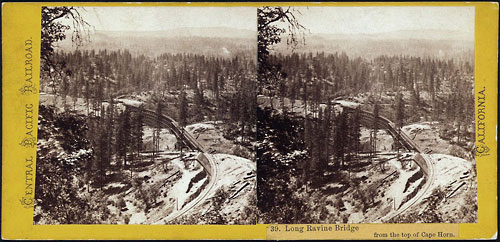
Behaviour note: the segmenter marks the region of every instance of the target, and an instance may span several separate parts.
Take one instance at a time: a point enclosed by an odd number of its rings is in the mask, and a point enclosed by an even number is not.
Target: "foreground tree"
[[[81,46],[88,38],[91,25],[83,19],[80,13],[81,9],[74,7],[42,7],[41,26],[41,53],[40,57],[41,61],[41,69],[42,75],[48,76],[50,81],[58,82],[58,80],[62,80],[64,63],[56,63],[53,58],[55,44],[60,41],[66,39],[66,32],[72,30],[71,39],[74,45]],[[64,19],[69,19],[71,22],[71,26],[60,21]],[[59,84],[54,84],[54,91],[56,91],[56,86]]]
[[[294,47],[298,45],[300,40],[299,35],[306,29],[298,21],[295,15],[298,12],[289,7],[288,8],[276,7],[263,7],[257,9],[258,23],[258,58],[257,56],[258,66],[257,70],[258,74],[259,88],[262,92],[264,89],[268,91],[271,99],[271,108],[272,106],[272,98],[275,92],[286,77],[286,73],[281,71],[281,65],[272,63],[270,59],[270,54],[272,46],[282,41],[280,35],[288,32],[287,45]],[[286,24],[286,28],[277,26],[278,21]],[[303,35],[302,36],[302,40],[304,40]]]
[[[257,173],[257,206],[260,211],[259,219],[267,223],[298,223],[302,222],[307,223],[310,215],[306,200],[307,196],[301,196],[299,193],[303,192],[304,184],[300,179],[295,179],[300,176],[301,172],[308,163],[303,161],[309,160],[306,149],[306,145],[303,140],[301,133],[303,132],[302,124],[302,120],[298,119],[293,119],[285,115],[275,114],[268,108],[264,109],[257,108],[257,119],[259,130],[256,134],[257,136],[256,155],[258,168]]]
[[[89,170],[88,168],[92,163],[93,156],[95,155],[91,145],[91,141],[87,137],[87,132],[89,128],[86,123],[85,118],[81,116],[70,116],[62,114],[56,114],[54,108],[41,105],[39,111],[38,140],[37,153],[35,197],[35,210],[34,223],[58,223],[62,224],[75,223],[93,223],[104,222],[92,220],[89,214],[91,210],[89,202],[83,197],[77,191],[85,186],[90,187],[82,182],[76,183],[75,180],[84,180],[84,176],[92,176],[87,180],[94,180],[99,175],[95,173],[85,173]],[[59,152],[53,152],[56,146],[61,147]]]

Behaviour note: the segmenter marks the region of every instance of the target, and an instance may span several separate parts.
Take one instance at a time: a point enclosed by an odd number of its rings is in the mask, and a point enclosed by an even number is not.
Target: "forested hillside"
[[[207,57],[202,55],[188,54],[165,54],[152,58],[143,55],[133,56],[128,50],[116,51],[93,51],[58,52],[54,54],[54,62],[61,66],[61,71],[55,71],[44,73],[41,84],[41,90],[54,93],[63,97],[70,96],[75,102],[78,97],[85,98],[87,106],[92,105],[99,111],[99,102],[122,95],[145,92],[151,92],[158,99],[165,101],[173,94],[177,95],[181,89],[189,93],[194,115],[187,115],[191,118],[200,118],[206,108],[217,110],[217,117],[225,116],[239,119],[240,114],[244,116],[247,123],[250,119],[246,116],[253,116],[254,111],[248,111],[252,102],[238,102],[244,97],[248,100],[255,99],[248,90],[253,90],[252,71],[256,68],[253,60],[237,56],[233,58]]]
[[[469,125],[473,120],[473,116],[467,115],[463,119],[464,113],[471,114],[474,109],[473,93],[474,77],[473,63],[460,61],[404,56],[380,56],[370,61],[360,58],[350,58],[344,53],[327,54],[323,53],[317,53],[301,54],[295,53],[291,55],[276,54],[270,57],[271,62],[279,66],[284,78],[276,80],[267,91],[279,97],[281,102],[286,98],[291,101],[291,108],[293,108],[296,100],[300,100],[317,112],[319,105],[333,99],[359,95],[373,96],[366,100],[369,104],[375,101],[387,103],[387,98],[394,100],[395,92],[401,92],[406,105],[412,110],[404,116],[405,121],[432,120],[448,120],[455,121],[460,125]],[[394,112],[389,108],[385,114],[390,117],[394,117]]]
[[[55,48],[42,72],[40,87],[40,127],[38,149],[37,183],[35,224],[72,223],[136,223],[252,223],[249,219],[238,218],[238,213],[252,213],[255,188],[251,183],[255,181],[252,147],[255,140],[255,116],[256,101],[255,60],[244,40],[234,40],[235,46],[227,39],[206,39],[195,37],[190,39],[180,38],[162,47],[162,38],[145,41],[141,38],[112,46],[105,45],[74,49]],[[206,150],[193,148],[182,136],[185,127],[196,133],[195,141],[203,143],[210,153],[218,152],[221,158],[213,163],[225,169],[217,177],[209,171],[218,167],[203,167],[197,157]],[[152,49],[149,44],[160,46],[161,52],[144,52],[140,49]],[[225,210],[213,211],[212,203]],[[51,191],[63,189],[63,193],[54,195]],[[174,127],[165,125],[169,117]],[[199,210],[190,209],[197,204]],[[73,211],[78,205],[83,209]],[[177,47],[187,48],[179,52]]]
[[[309,10],[283,7],[263,7],[258,9],[259,22],[258,55],[259,106],[257,121],[258,205],[263,223],[303,223],[424,222],[474,222],[477,218],[475,194],[475,188],[474,129],[474,66],[473,43],[468,35],[451,31],[417,31],[409,30],[390,33],[362,34],[324,34],[310,35],[299,17]],[[460,204],[458,209],[452,209],[443,197]],[[462,217],[462,211],[474,211],[470,216]],[[412,213],[414,218],[403,216]]]

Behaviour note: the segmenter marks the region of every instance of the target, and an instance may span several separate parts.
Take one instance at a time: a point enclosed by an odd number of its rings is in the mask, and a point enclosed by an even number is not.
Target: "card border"
[[[497,238],[497,152],[496,129],[497,125],[498,23],[498,3],[488,2],[362,2],[323,3],[301,2],[240,2],[206,3],[197,2],[189,3],[99,3],[59,2],[41,3],[2,3],[2,10],[2,74],[2,118],[2,154],[2,239],[9,239],[267,239],[267,224],[248,225],[33,225],[33,209],[28,205],[30,194],[26,195],[26,184],[25,179],[30,165],[29,158],[34,158],[31,166],[33,174],[36,163],[36,147],[25,147],[20,144],[30,130],[26,128],[27,107],[34,104],[32,114],[35,125],[38,118],[38,95],[23,94],[20,90],[25,83],[24,76],[24,66],[26,50],[26,41],[31,38],[33,42],[32,50],[33,60],[33,80],[36,88],[39,84],[40,62],[39,58],[40,48],[40,32],[41,6],[186,6],[254,7],[265,6],[338,6],[349,7],[372,6],[475,6],[475,90],[476,96],[483,86],[486,91],[486,143],[490,150],[488,155],[477,158],[478,224],[459,224],[459,239]],[[399,225],[382,224],[359,224],[360,228],[388,230]],[[372,235],[360,232],[356,235],[356,239],[374,239]],[[430,224],[415,224],[410,226],[424,228]],[[36,137],[36,127],[30,133]],[[476,97],[476,115],[479,102]],[[311,234],[309,238],[318,238]]]

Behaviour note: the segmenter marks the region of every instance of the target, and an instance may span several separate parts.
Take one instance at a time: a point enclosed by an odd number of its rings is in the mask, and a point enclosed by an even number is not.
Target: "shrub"
[[[125,208],[126,207],[126,203],[124,199],[125,198],[120,198],[118,202],[118,208],[121,209]]]
[[[186,193],[190,193],[189,192],[193,185],[207,176],[207,174],[205,170],[203,169],[198,173],[191,179],[187,189]]]
[[[226,202],[230,195],[223,187],[222,188],[218,190],[212,199],[212,204],[211,208],[206,214],[207,218],[211,219],[206,223],[213,224],[224,224],[226,223],[226,219],[224,215],[221,210],[222,210],[223,204]]]
[[[248,203],[241,211],[234,222],[236,223],[234,224],[255,224],[259,216],[258,213],[256,195],[252,193],[249,197],[248,202]]]
[[[231,153],[236,156],[242,157],[248,159],[252,159],[252,153],[248,151],[249,150],[240,145],[234,145],[231,150]]]
[[[463,159],[467,159],[468,158],[468,154],[467,153],[464,149],[457,145],[451,145],[450,150],[450,155],[458,157]]]
[[[197,197],[206,186],[207,184],[208,186],[209,181],[207,178],[202,185],[198,188],[198,190],[188,197],[189,198],[185,200],[184,204],[182,204],[182,207],[190,202]]]
[[[403,193],[405,193],[411,184],[418,180],[419,179],[423,177],[423,172],[420,170],[416,171],[418,172],[413,173],[413,174],[407,181],[405,185],[405,187],[403,191]]]

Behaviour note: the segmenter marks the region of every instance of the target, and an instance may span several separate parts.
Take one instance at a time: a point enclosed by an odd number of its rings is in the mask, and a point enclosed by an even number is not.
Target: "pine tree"
[[[219,71],[218,67],[214,70],[212,80],[212,91],[214,96],[218,101],[219,95]]]
[[[457,144],[459,145],[461,141],[461,135],[460,137],[461,132],[462,124],[465,118],[463,117],[465,116],[464,109],[466,108],[464,104],[464,97],[462,93],[463,92],[462,88],[463,84],[462,85],[462,81],[460,78],[455,82],[457,82],[456,87],[456,91],[457,93],[455,94],[456,98],[455,103],[455,109],[456,111],[454,115],[455,117],[455,121],[457,124],[457,133],[456,131],[457,137]]]
[[[343,170],[345,166],[345,150],[347,142],[347,129],[348,129],[346,117],[346,112],[343,112],[337,116],[336,119],[335,137],[334,144],[335,154],[337,158],[340,162],[340,166]]]
[[[130,116],[130,112],[128,109],[124,109],[126,110],[122,112],[120,116],[120,126],[118,131],[117,150],[119,156],[123,159],[122,168],[126,168],[127,164],[127,157],[128,147],[130,146],[131,138],[131,129]]]
[[[245,129],[248,123],[248,128],[251,129],[251,125],[256,123],[255,122],[255,111],[257,106],[256,101],[256,97],[255,92],[251,91],[249,92],[243,93],[244,99],[238,101],[240,105],[239,110],[239,115],[241,127],[242,139],[243,140],[245,132]],[[251,88],[250,90],[254,89],[249,85],[247,83],[247,88]],[[241,101],[243,100],[249,100],[247,101]]]
[[[429,91],[433,105],[436,100],[435,99],[435,89],[434,85],[435,81],[434,82],[435,74],[435,68],[433,64],[430,68],[429,81]]]
[[[311,121],[310,122],[309,117],[305,117],[304,120],[304,140],[305,146],[309,153],[310,154],[312,155],[312,141],[313,137]],[[309,170],[311,166],[310,163],[309,161],[305,167],[305,173],[309,173]]]
[[[404,124],[405,116],[404,110],[405,108],[405,104],[403,99],[403,95],[401,93],[397,93],[396,98],[395,111],[396,111],[395,115],[396,125],[398,129],[399,137],[397,138],[400,139],[400,136],[401,130]],[[400,146],[401,142],[398,140],[396,142],[398,153],[399,153]]]
[[[398,128],[402,128],[405,120],[405,114],[404,109],[405,111],[405,105],[404,101],[403,96],[401,93],[397,93],[396,96],[396,103],[395,108],[396,113],[395,118],[396,120],[396,124]]]
[[[77,76],[76,74],[76,78],[74,81],[74,85],[73,83],[71,94],[73,98],[73,110],[76,110],[76,103],[78,99],[79,95],[79,93],[83,80],[82,72],[78,72]]]
[[[240,101],[242,94],[239,92],[232,94],[230,103],[229,104],[229,109],[230,119],[232,122],[236,122],[240,121],[240,107],[242,104],[240,105]]]
[[[108,133],[106,129],[105,130],[105,125],[99,125],[101,126],[99,134],[99,153],[100,177],[101,182],[100,180],[101,189],[106,179],[106,170],[108,169],[109,163],[109,159],[108,161],[109,156],[109,152],[107,143],[108,139]]]
[[[115,124],[114,115],[114,102],[113,98],[110,98],[110,102],[108,107],[107,110],[107,119],[106,126],[107,136],[107,140],[106,144],[108,152],[108,156],[107,158],[110,164],[112,159],[113,154],[114,134],[115,134],[114,129],[114,122]]]
[[[143,141],[143,137],[144,133],[143,130],[144,124],[144,120],[143,107],[141,106],[135,115],[134,126],[134,135],[136,153],[138,157],[142,160],[140,153],[142,151]]]
[[[321,87],[319,81],[317,81],[314,83],[313,98],[313,114],[319,113],[318,112],[321,100]]]
[[[60,88],[62,89],[60,93],[63,100],[63,110],[67,111],[67,96],[69,95],[70,89],[70,82],[68,74],[61,76],[62,87]],[[66,72],[70,72],[68,69]]]
[[[351,141],[351,148],[355,153],[357,155],[359,154],[360,148],[361,127],[360,118],[361,110],[359,105],[354,111],[351,116],[351,122],[349,122],[351,127],[351,134],[350,136],[352,140]]]
[[[313,149],[312,156],[314,166],[313,167],[315,172],[319,174],[321,171],[321,169],[319,169],[321,161],[322,152],[322,146],[323,136],[324,132],[322,128],[323,124],[323,112],[320,108],[318,111],[318,117],[314,123]]]
[[[184,90],[181,90],[180,94],[179,95],[179,110],[178,108],[179,124],[182,126],[180,127],[185,127],[187,123],[188,102],[187,99],[186,94]]]
[[[303,104],[304,112],[304,116],[307,116],[307,96],[308,98],[307,90],[307,86],[308,84],[307,79],[305,80],[303,80]]]
[[[156,112],[156,123],[155,128],[153,132],[153,149],[152,160],[154,160],[156,156],[156,155],[159,151],[159,147],[160,135],[162,126],[161,123],[162,117],[163,105],[161,100],[160,99],[157,103]]]
[[[286,113],[286,109],[285,100],[286,93],[288,88],[287,87],[287,82],[286,75],[281,78],[280,78],[279,82],[278,87],[280,102],[281,110],[285,113]]]
[[[194,112],[196,121],[200,121],[203,120],[203,113],[202,111],[204,107],[204,100],[203,91],[197,86],[196,85],[194,92]]]
[[[89,82],[90,77],[88,75],[85,79],[85,97],[87,109],[87,116],[89,116],[90,109],[89,104],[90,106],[90,97],[91,93],[90,80]]]
[[[326,108],[323,117],[324,115],[324,120],[322,130],[323,135],[322,140],[323,148],[324,146],[322,153],[323,155],[322,160],[320,166],[322,170],[324,170],[328,167],[328,163],[330,158],[331,149],[330,148],[331,144],[330,139],[332,127],[331,128],[332,118],[332,109],[331,104],[329,101]]]
[[[373,117],[374,115],[373,124],[373,128],[372,135],[371,146],[372,158],[375,154],[376,156],[377,148],[377,134],[379,127],[378,129],[379,110],[380,106],[379,108],[378,100],[375,100],[373,111]]]
[[[290,95],[289,93],[290,98],[291,108],[291,112],[293,113],[295,103],[297,96],[297,86],[298,86],[296,81],[294,79],[291,84],[290,91]]]
[[[419,90],[417,83],[415,83],[412,85],[411,92],[411,102],[413,113],[413,115],[418,115],[418,109],[420,105],[420,101]]]

